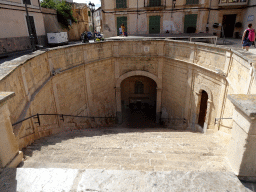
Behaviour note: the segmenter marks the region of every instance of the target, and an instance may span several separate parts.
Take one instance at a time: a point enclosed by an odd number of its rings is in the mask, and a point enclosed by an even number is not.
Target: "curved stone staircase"
[[[116,128],[103,128],[78,130],[65,132],[38,140],[24,150],[25,158],[24,164],[13,173],[18,181],[16,188],[22,191],[136,191],[235,191],[246,191],[246,189],[232,172],[226,160],[226,146],[229,140],[229,136],[219,132],[212,134],[205,134],[183,131],[175,131],[170,129],[158,128],[149,128],[145,129],[131,128]]]

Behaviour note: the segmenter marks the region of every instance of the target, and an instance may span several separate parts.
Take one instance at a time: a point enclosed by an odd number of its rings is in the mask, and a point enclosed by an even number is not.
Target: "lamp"
[[[94,31],[94,20],[93,16],[95,9],[95,4],[90,2],[89,2],[88,6],[89,4],[89,8],[92,14],[92,18],[93,30],[93,38],[95,36]]]

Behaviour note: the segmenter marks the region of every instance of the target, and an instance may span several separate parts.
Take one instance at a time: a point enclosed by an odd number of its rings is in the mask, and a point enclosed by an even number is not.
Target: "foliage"
[[[41,3],[41,7],[53,9],[56,9],[57,13],[57,18],[59,23],[60,22],[63,27],[64,28],[69,29],[71,25],[71,22],[77,22],[75,18],[73,17],[73,13],[71,5],[67,3],[63,0],[62,1],[54,0],[42,0]]]

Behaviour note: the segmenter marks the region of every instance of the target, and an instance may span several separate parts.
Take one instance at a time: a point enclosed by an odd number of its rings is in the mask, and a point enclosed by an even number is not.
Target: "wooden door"
[[[150,16],[149,19],[149,34],[156,34],[160,33],[160,16]]]

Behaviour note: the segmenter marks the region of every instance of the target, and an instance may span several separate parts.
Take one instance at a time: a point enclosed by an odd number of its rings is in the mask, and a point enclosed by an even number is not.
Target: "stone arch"
[[[117,118],[117,121],[120,125],[122,122],[122,116],[121,97],[121,84],[123,80],[129,77],[136,76],[144,76],[154,80],[157,86],[157,90],[156,109],[156,121],[158,124],[160,117],[161,107],[161,103],[162,85],[162,81],[155,75],[145,71],[130,71],[132,72],[128,72],[119,77],[116,82],[116,102],[117,110],[116,114]]]
[[[116,83],[116,88],[120,88],[122,81],[127,78],[133,76],[143,76],[148,77],[156,82],[157,86],[158,89],[162,89],[162,84],[160,79],[155,75],[145,71],[130,71],[132,72],[128,72],[119,77]]]
[[[207,107],[206,113],[204,126],[202,127],[198,125],[197,126],[197,127],[202,130],[201,131],[205,133],[208,127],[209,123],[209,119],[211,112],[213,98],[211,90],[205,85],[203,84],[201,84],[196,91],[195,91],[198,97],[197,110],[197,117],[196,122],[198,122],[198,120],[200,109],[201,99],[202,91],[204,91],[208,94]]]

